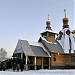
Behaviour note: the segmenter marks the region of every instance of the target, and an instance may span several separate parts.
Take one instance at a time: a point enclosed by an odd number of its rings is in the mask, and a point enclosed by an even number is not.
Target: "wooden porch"
[[[51,61],[50,62],[51,58],[52,57],[48,58],[50,57],[42,57],[30,56],[25,56],[24,54],[18,53],[20,54],[13,55],[18,59],[23,59],[24,67],[25,70],[33,70],[46,69],[50,69]]]

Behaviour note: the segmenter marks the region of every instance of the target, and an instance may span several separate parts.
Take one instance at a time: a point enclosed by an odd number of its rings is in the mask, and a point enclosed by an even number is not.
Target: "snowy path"
[[[75,75],[75,70],[38,70],[34,71],[30,70],[32,71],[27,71],[19,72],[7,71],[3,72],[5,71],[0,71],[0,75]]]

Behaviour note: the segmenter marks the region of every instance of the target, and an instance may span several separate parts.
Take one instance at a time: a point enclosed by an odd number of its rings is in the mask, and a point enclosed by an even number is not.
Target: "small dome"
[[[50,26],[51,24],[49,18],[49,14],[48,16],[48,20],[46,22],[46,26],[47,24],[46,29],[51,30],[52,30]]]
[[[63,18],[63,22],[66,21],[68,22],[68,18]]]
[[[48,20],[47,22],[46,20],[46,25],[50,24],[50,20]]]
[[[69,21],[67,17],[66,16],[66,9],[64,9],[64,13],[65,17],[63,18],[63,22],[68,22]]]

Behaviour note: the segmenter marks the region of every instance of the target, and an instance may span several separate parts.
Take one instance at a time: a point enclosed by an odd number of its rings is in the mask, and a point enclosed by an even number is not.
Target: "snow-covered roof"
[[[50,56],[50,55],[47,51],[47,50],[43,45],[42,43],[38,42],[29,42],[28,41],[29,45],[38,46],[42,47],[45,52],[47,52],[48,55]]]
[[[42,43],[34,42],[29,42],[25,40],[19,40],[17,44],[16,48],[14,52],[14,54],[19,53],[23,53],[28,56],[38,56],[45,57],[49,57],[49,55]]]
[[[42,43],[36,42],[28,41],[29,45],[40,46],[42,46]]]
[[[55,43],[51,42],[48,42],[44,37],[40,37],[43,38],[41,39],[47,42],[47,43],[54,44],[58,44],[54,42]]]
[[[52,52],[60,53],[64,53],[64,52],[60,44],[56,41],[55,43],[49,42],[43,37],[40,37],[40,38],[39,42],[43,43],[46,47],[49,53]]]
[[[49,32],[57,34],[56,32],[52,30],[47,29],[43,32],[41,33]]]

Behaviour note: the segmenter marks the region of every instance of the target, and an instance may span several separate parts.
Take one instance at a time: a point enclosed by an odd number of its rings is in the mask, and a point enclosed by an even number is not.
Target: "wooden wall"
[[[64,67],[65,63],[64,55],[63,55],[59,53],[60,54],[56,53],[52,53],[51,56],[51,65],[59,65],[57,66],[63,65]],[[56,58],[56,61],[53,59]]]
[[[75,57],[75,54],[65,54],[65,65],[75,65],[75,62],[72,61],[72,57]]]
[[[37,57],[36,60],[36,64],[38,65],[42,65],[42,58],[41,57]]]
[[[55,42],[55,38],[51,37],[49,37],[46,39],[50,42],[56,43]]]
[[[69,66],[75,65],[75,62],[72,61],[72,57],[74,57],[75,55],[75,54],[64,54],[58,53],[60,54],[56,53],[51,53],[51,65],[62,66],[71,65]],[[56,57],[56,61],[54,61],[54,57]]]
[[[75,54],[62,54],[62,53],[60,53],[58,54],[58,53],[51,53],[51,57],[36,57],[36,65],[51,65],[51,66],[75,66],[75,58],[73,59],[74,61],[72,61],[72,57],[75,57]],[[35,65],[35,57],[34,56],[29,56],[29,59],[30,59],[30,64]],[[56,60],[54,60],[54,57],[56,58]],[[26,58],[24,57],[24,58]],[[25,59],[24,60],[25,60]]]

